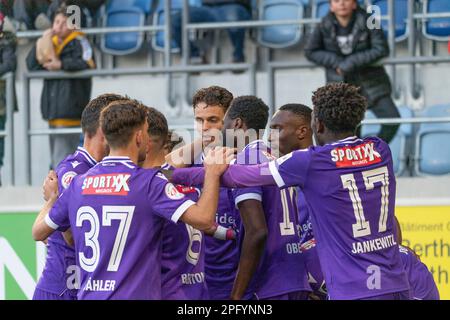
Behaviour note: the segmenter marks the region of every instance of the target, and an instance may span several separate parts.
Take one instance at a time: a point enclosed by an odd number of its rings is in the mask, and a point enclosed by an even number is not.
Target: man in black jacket
[[[305,49],[307,58],[311,61],[325,67],[327,82],[338,82],[343,81],[360,87],[363,94],[369,101],[369,109],[379,118],[396,118],[400,115],[391,97],[392,90],[389,78],[383,66],[377,63],[381,59],[389,55],[389,48],[383,30],[374,28],[370,30],[367,26],[368,14],[358,6],[357,0],[330,0],[330,12],[315,29],[307,41]],[[389,143],[395,135],[398,129],[399,125],[383,125],[378,136]]]
[[[9,72],[15,72],[17,64],[16,53],[16,37],[10,32],[4,32],[3,29],[4,16],[2,12],[0,12],[0,77]],[[3,131],[5,128],[6,116],[6,84],[5,80],[0,80],[0,131]],[[4,151],[4,137],[0,137],[0,171],[3,165]],[[1,175],[0,177],[0,187],[1,185]],[[15,91],[14,95],[13,99],[15,99]]]
[[[35,45],[27,57],[28,70],[69,71],[78,71],[95,68],[92,47],[83,33],[72,28],[68,22],[67,7],[63,6],[56,12],[52,29],[46,31],[44,36],[52,36],[54,51],[54,56],[50,55],[48,59],[40,63],[38,59],[39,54]],[[49,121],[50,128],[62,128],[79,127],[81,123],[81,116],[84,109],[90,99],[92,83],[91,78],[65,79],[45,80],[41,98],[41,110],[43,118]],[[56,168],[57,164],[76,149],[80,141],[78,134],[50,135],[51,163],[52,167]]]

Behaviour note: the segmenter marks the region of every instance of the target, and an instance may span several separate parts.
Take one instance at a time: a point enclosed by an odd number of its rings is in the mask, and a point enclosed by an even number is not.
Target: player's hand
[[[44,181],[43,188],[43,192],[44,200],[47,201],[52,200],[56,200],[58,196],[58,182],[56,173],[52,169],[48,174]]]
[[[339,68],[337,68],[336,71],[338,74],[338,75],[343,76],[343,71]]]
[[[209,150],[204,160],[204,164],[206,172],[220,176],[227,170],[228,166],[235,157],[236,148],[216,147]]]

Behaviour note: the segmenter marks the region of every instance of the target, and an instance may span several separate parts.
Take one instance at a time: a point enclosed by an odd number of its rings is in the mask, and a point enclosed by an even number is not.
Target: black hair
[[[169,131],[168,127],[168,123],[166,118],[161,112],[154,108],[150,107],[148,109],[148,115],[147,115],[149,127],[148,132],[150,136],[155,136],[162,137],[164,140],[164,144],[165,142]]]
[[[229,110],[226,116],[233,120],[239,118],[245,123],[248,129],[261,130],[265,129],[268,121],[269,115],[269,108],[260,98],[253,96],[242,96],[236,98],[232,101]]]
[[[279,110],[282,111],[288,111],[297,116],[303,119],[304,119],[305,122],[310,123],[311,123],[311,118],[312,110],[311,108],[307,106],[302,104],[290,103],[291,104],[286,104],[280,107]]]
[[[312,98],[314,106],[314,115],[331,131],[335,133],[355,132],[357,127],[364,118],[368,103],[366,98],[360,94],[360,88],[346,83],[340,82],[338,83],[332,83],[322,87],[315,91]]]
[[[113,102],[121,100],[125,100],[128,98],[117,94],[108,93],[99,96],[91,100],[88,104],[83,111],[81,119],[81,125],[83,133],[89,137],[93,137],[96,133],[100,125],[100,115],[103,109]]]

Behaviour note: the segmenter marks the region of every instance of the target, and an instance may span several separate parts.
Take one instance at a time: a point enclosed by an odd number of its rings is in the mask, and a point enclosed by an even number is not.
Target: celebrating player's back
[[[112,102],[124,99],[124,97],[114,94],[103,94],[90,101],[83,112],[81,120],[81,124],[84,135],[84,143],[83,148],[79,147],[75,153],[69,156],[60,163],[56,169],[58,192],[60,194],[68,188],[73,178],[78,175],[86,173],[91,168],[107,154],[108,150],[99,121],[101,111],[105,108]],[[47,239],[47,251],[46,264],[35,290],[33,297],[34,300],[66,300],[76,299],[77,293],[76,288],[69,288],[70,282],[71,269],[75,264],[75,255],[74,248],[66,243],[61,232],[56,232]]]
[[[110,155],[85,174],[74,179],[70,186],[55,203],[55,199],[50,200],[41,212],[33,229],[33,235],[36,240],[41,240],[56,230],[64,231],[71,226],[74,239],[78,265],[81,269],[80,289],[78,295],[78,299],[161,299],[161,238],[164,219],[176,222],[181,220],[200,230],[209,229],[213,224],[218,201],[219,177],[227,165],[209,165],[224,160],[225,150],[212,151],[206,161],[207,178],[202,196],[197,204],[184,196],[156,170],[143,169],[135,165],[145,159],[148,138],[147,107],[132,101],[121,101],[112,104],[102,112],[101,119],[102,128],[111,150]]]

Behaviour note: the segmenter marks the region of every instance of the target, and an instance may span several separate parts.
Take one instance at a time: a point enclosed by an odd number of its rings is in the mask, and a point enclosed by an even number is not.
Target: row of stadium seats
[[[109,0],[106,6],[103,22],[103,27],[120,27],[143,26],[150,20],[153,25],[164,26],[164,0]],[[321,18],[329,12],[329,0],[262,0],[258,2],[253,0],[253,8],[256,19],[265,21],[284,20],[295,20],[307,18],[307,11],[314,18]],[[304,28],[293,25],[289,26],[274,26],[259,28],[257,34],[257,41],[260,45],[271,48],[286,48],[297,44],[302,38]],[[115,55],[124,55],[132,53],[140,49],[144,40],[143,34],[135,32],[127,33],[114,33],[103,35],[101,43],[101,47],[104,52]],[[426,38],[436,41],[448,41],[450,36],[450,17],[446,18],[435,18],[427,19],[422,25],[422,33]],[[397,42],[407,39],[411,31],[407,23],[407,8],[408,0],[395,0],[395,38]],[[422,13],[450,13],[450,0],[417,0],[417,7],[421,6]],[[378,5],[383,16],[388,15],[388,0],[358,0],[361,5],[368,4]],[[164,32],[157,32],[155,37],[152,37],[152,46],[155,50],[164,51]],[[182,9],[183,0],[172,0],[171,5],[173,11]],[[197,7],[202,5],[202,0],[189,0],[190,6]],[[388,20],[382,19],[382,28],[387,32],[388,26]],[[172,42],[172,52],[179,52],[179,48]]]
[[[427,175],[445,175],[450,174],[450,148],[443,146],[443,143],[450,141],[450,123],[423,123],[418,125],[408,124],[402,124],[390,145],[394,162],[394,172],[399,176],[407,174],[411,174],[420,176]],[[450,104],[432,106],[416,114],[409,107],[403,107],[399,108],[400,113],[402,118],[425,117],[450,117]],[[380,129],[380,125],[363,125],[361,135],[368,136],[377,134]],[[366,114],[366,119],[374,119],[377,117],[369,110]]]

